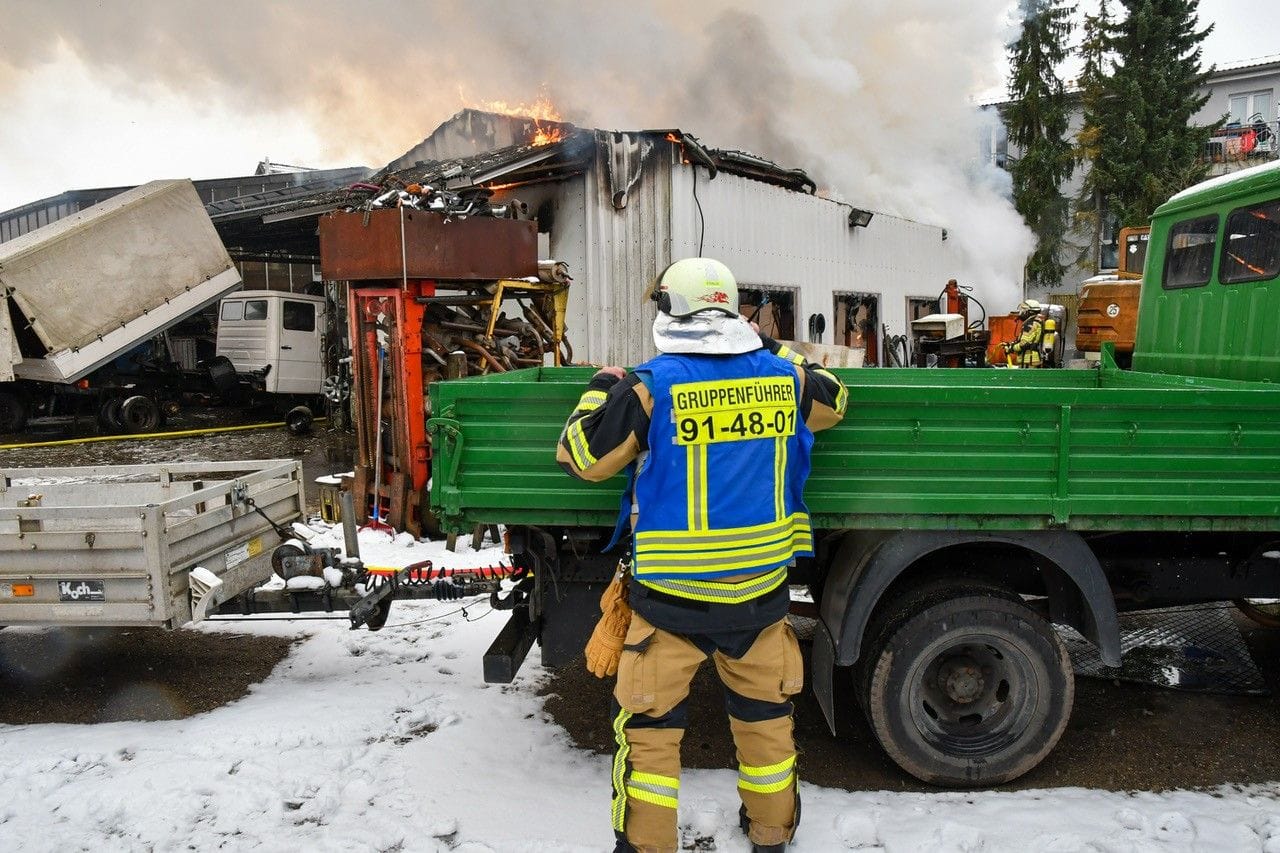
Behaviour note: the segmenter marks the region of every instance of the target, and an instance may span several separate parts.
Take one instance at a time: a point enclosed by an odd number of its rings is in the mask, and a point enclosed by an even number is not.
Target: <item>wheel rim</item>
[[[953,637],[938,643],[919,659],[909,676],[909,704],[911,720],[924,740],[936,749],[952,755],[981,756],[999,752],[1022,738],[1030,727],[1040,702],[1037,668],[1028,656],[1005,638],[993,635],[975,635],[962,638]]]

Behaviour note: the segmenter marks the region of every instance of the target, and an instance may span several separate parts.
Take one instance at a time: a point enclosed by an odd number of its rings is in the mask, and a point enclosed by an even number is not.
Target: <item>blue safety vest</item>
[[[800,382],[793,364],[762,349],[743,354],[721,356],[661,355],[636,368],[653,398],[648,454],[634,479],[634,497],[639,513],[635,527],[632,572],[638,582],[666,593],[709,602],[741,603],[778,587],[786,579],[786,566],[797,556],[812,555],[812,533],[803,495],[813,437],[800,412]],[[717,583],[714,579],[747,574],[758,575],[745,583]]]

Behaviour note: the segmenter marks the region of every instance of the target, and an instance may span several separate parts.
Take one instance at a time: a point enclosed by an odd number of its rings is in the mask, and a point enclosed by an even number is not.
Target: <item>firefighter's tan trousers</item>
[[[681,763],[680,744],[686,725],[685,703],[693,675],[710,654],[725,688],[726,704],[737,752],[740,795],[751,823],[749,835],[758,844],[774,844],[789,840],[794,832],[797,813],[795,753],[791,697],[803,687],[803,665],[796,637],[785,619],[760,630],[710,635],[681,635],[658,629],[635,613],[628,631],[618,670],[615,694],[618,710],[613,722],[617,750],[613,766],[613,827],[620,840],[624,838],[638,853],[666,853],[677,850],[677,807]]]

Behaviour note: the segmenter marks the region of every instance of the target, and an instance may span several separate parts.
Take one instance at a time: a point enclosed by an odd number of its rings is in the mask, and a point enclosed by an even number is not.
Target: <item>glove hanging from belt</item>
[[[616,675],[625,638],[630,624],[632,611],[628,603],[629,567],[625,562],[621,562],[612,580],[601,597],[600,606],[602,615],[586,645],[585,656],[587,669],[599,679]]]

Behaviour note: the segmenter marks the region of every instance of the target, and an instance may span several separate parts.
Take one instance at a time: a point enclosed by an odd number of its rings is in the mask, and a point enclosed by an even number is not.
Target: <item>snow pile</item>
[[[29,851],[174,849],[431,851],[555,853],[611,850],[609,757],[580,752],[545,714],[537,690],[544,677],[535,650],[512,686],[481,683],[481,656],[507,616],[490,613],[487,601],[396,603],[382,632],[348,631],[345,621],[204,623],[198,630],[294,635],[300,642],[275,672],[243,699],[213,712],[181,721],[2,727],[0,736],[0,849]],[[1280,787],[1135,795],[1087,790],[923,794],[853,793],[802,784],[804,819],[794,850],[801,851],[1203,851],[1280,853]],[[686,771],[681,816],[690,836],[713,837],[716,850],[733,853],[749,850],[737,827],[736,774],[727,769]],[[472,566],[500,560],[498,548],[447,554],[440,543],[404,543],[384,534],[364,533],[360,543],[367,560],[397,566],[428,558],[443,566]]]

